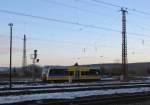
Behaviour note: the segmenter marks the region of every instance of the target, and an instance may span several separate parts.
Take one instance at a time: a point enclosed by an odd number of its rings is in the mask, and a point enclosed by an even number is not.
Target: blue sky
[[[13,29],[13,66],[22,66],[22,53],[23,35],[26,34],[27,36],[27,60],[28,64],[31,64],[30,56],[33,52],[34,48],[38,50],[38,56],[40,59],[40,65],[71,65],[78,61],[80,65],[81,64],[100,63],[108,63],[121,62],[121,33],[109,31],[93,28],[51,21],[38,19],[30,17],[19,16],[0,12],[0,62],[0,66],[9,66],[9,30],[8,23],[11,22],[14,24]],[[119,12],[120,8],[118,8],[94,2],[94,0],[0,0],[0,10],[5,10],[27,14],[61,20],[71,21],[72,22],[109,28],[121,31],[121,12]],[[149,55],[150,51],[149,49],[150,41],[149,32],[150,15],[145,15],[132,11],[128,11],[127,18],[127,33],[135,33],[144,34],[148,36],[141,35],[137,35],[128,34],[128,62],[146,62],[150,61]],[[97,1],[105,1],[117,5],[146,12],[150,12],[150,6],[149,8],[150,0],[99,0]]]

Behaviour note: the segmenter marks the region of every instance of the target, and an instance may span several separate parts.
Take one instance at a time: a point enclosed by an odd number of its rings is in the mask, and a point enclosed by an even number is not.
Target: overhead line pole
[[[22,61],[23,65],[22,63],[23,69],[25,71],[26,71],[27,63],[26,50],[26,35],[24,35],[23,44],[23,63]]]
[[[126,17],[127,9],[121,8],[122,16],[122,63],[123,77],[123,81],[128,81],[128,66],[127,51],[127,43],[126,28]]]

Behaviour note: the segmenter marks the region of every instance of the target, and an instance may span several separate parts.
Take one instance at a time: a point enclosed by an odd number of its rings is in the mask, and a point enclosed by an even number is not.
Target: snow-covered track
[[[149,100],[150,98],[150,93],[140,92],[138,93],[130,94],[126,94],[104,95],[98,95],[79,98],[80,97],[73,99],[47,99],[39,100],[27,101],[14,103],[8,104],[2,104],[5,105],[93,105],[91,104],[98,105],[115,105],[124,104],[135,103],[139,102],[138,103]]]
[[[51,93],[66,92],[84,91],[96,90],[117,89],[135,88],[145,87],[146,88],[150,88],[150,84],[140,83],[142,84],[137,83],[139,84],[110,84],[112,85],[108,84],[110,85],[106,84],[108,85],[104,84],[106,85],[102,84],[104,85],[100,84],[93,84],[89,85],[91,84],[86,85],[88,84],[84,85],[83,84],[81,85],[76,85],[60,86],[54,86],[34,87],[18,88],[12,88],[11,90],[5,89],[1,89],[0,92],[0,96],[16,95],[34,94],[47,93]]]
[[[42,84],[47,83],[49,82],[37,81],[33,82],[35,81],[31,82],[33,81],[12,81],[12,84],[17,84],[15,85],[20,84],[29,84],[27,85],[34,84]],[[0,81],[0,85],[5,85],[9,84],[9,81]]]
[[[41,84],[37,83],[21,84],[20,85],[18,84],[12,85],[12,89],[11,90],[18,90],[33,89],[37,89],[52,88],[58,88],[73,87],[78,87],[93,86],[117,86],[128,85],[126,86],[131,85],[136,85],[134,86],[138,85],[136,86],[145,85],[150,85],[149,81],[148,83],[139,82],[135,83],[137,82],[129,83],[124,82],[118,83],[106,83],[96,82],[92,82],[90,83],[70,83],[72,84],[68,83],[59,83],[55,84],[47,83],[39,83]],[[2,91],[6,90],[10,90],[9,86],[10,85],[2,86],[4,85],[0,85],[0,92],[2,89]]]

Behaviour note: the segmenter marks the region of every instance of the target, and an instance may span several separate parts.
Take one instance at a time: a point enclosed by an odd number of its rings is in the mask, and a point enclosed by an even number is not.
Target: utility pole
[[[121,8],[122,16],[122,62],[123,76],[123,81],[128,81],[128,65],[127,62],[128,64],[127,53],[127,43],[126,28],[126,17],[127,9]]]
[[[10,26],[10,66],[9,79],[9,87],[11,90],[12,86],[12,80],[11,76],[12,66],[12,31],[13,23],[9,23],[8,26]]]
[[[27,62],[26,49],[26,35],[24,35],[23,44],[23,57],[22,66],[24,71],[28,70],[26,69],[27,67]]]

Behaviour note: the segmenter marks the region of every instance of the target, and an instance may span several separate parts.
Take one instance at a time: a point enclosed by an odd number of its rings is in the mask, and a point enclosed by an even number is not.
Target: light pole
[[[12,66],[12,31],[13,23],[9,23],[8,26],[10,26],[10,68],[9,81],[9,87],[11,90],[12,86],[11,74]]]

